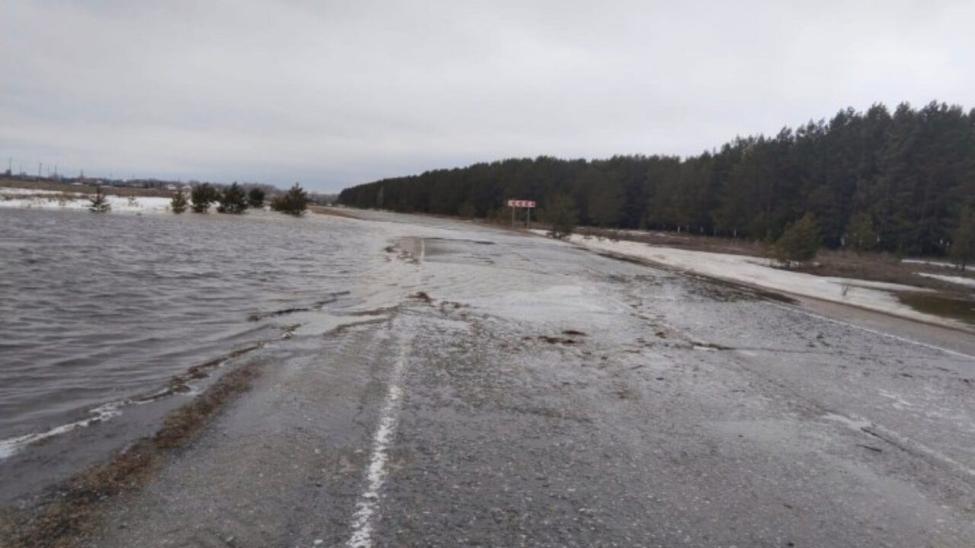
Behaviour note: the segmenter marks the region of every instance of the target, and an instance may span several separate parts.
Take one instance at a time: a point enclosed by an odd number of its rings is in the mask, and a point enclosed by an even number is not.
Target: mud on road
[[[812,310],[737,287],[596,255],[563,243],[460,223],[375,213],[370,221],[334,220],[383,227],[369,253],[386,254],[388,268],[363,277],[362,305],[337,324],[306,316],[290,337],[243,360],[262,371],[249,390],[227,404],[192,441],[170,452],[142,488],[102,502],[92,528],[72,543],[87,546],[454,546],[459,544],[557,546],[972,546],[975,535],[975,359],[942,332],[936,341],[900,326],[888,333],[877,319],[841,318],[836,310]]]

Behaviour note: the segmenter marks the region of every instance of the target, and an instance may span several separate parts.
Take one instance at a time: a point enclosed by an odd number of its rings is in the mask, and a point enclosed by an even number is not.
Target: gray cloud
[[[954,2],[478,2],[223,2],[25,1],[5,3],[0,18],[0,157],[10,156],[32,171],[40,160],[71,172],[229,180],[260,180],[284,185],[296,179],[322,191],[383,177],[512,156],[604,157],[620,153],[694,154],[742,134],[775,133],[782,126],[828,116],[846,105],[864,109],[874,102],[923,104],[934,98],[973,107],[975,75],[973,68],[975,2]]]

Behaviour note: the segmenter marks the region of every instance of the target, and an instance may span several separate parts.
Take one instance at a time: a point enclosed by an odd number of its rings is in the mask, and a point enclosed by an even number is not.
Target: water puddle
[[[919,312],[959,320],[975,326],[975,300],[949,297],[927,293],[905,292],[897,294],[898,299],[904,304]]]

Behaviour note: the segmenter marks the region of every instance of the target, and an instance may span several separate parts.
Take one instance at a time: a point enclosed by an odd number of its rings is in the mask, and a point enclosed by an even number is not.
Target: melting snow
[[[7,188],[0,188],[0,208],[50,209],[61,210],[87,210],[90,204],[88,195],[77,193],[64,193],[60,192],[29,189]],[[127,197],[112,195],[105,195],[111,207],[111,211],[117,213],[145,213],[160,214],[169,212],[170,198],[166,197]]]
[[[975,288],[975,278],[969,278],[958,276],[953,276],[923,273],[916,273],[920,276],[939,280],[951,283],[965,286]]]
[[[572,235],[569,239],[572,243],[591,250],[607,252],[634,257],[706,276],[792,294],[851,305],[913,319],[955,327],[962,325],[953,320],[919,312],[899,301],[893,292],[904,291],[920,292],[931,291],[920,287],[847,278],[818,276],[805,273],[773,268],[769,259],[757,257],[671,248],[624,240],[617,241]],[[538,234],[545,234],[540,230],[534,230]]]

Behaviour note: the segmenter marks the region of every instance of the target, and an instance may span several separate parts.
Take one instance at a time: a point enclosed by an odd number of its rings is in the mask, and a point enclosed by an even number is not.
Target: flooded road
[[[268,301],[238,303],[210,315],[215,331],[267,342],[227,365],[261,368],[253,388],[226,406],[196,440],[172,452],[143,488],[107,503],[80,545],[382,546],[409,545],[675,546],[970,546],[975,544],[975,365],[963,335],[940,331],[936,342],[829,310],[814,310],[737,287],[587,252],[565,243],[465,223],[378,213],[361,213],[368,221],[314,216],[280,230],[309,236],[283,249],[281,235],[247,243],[257,258],[275,252],[306,261],[306,270],[266,287]],[[125,422],[118,418],[63,436],[65,448],[108,435]],[[44,468],[45,445],[28,447],[7,461],[23,474]],[[269,312],[302,308],[276,317]]]
[[[124,399],[154,394],[167,388],[172,377],[244,345],[279,338],[288,324],[285,312],[301,309],[342,308],[354,279],[370,269],[370,257],[353,252],[363,235],[342,225],[325,228],[313,218],[299,224],[278,216],[236,218],[224,216],[94,216],[83,213],[10,210],[0,214],[0,390],[0,458],[4,457],[4,440],[48,430],[98,414],[91,410],[108,409]]]

